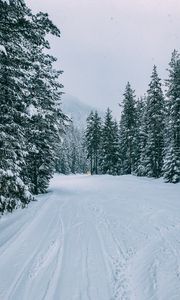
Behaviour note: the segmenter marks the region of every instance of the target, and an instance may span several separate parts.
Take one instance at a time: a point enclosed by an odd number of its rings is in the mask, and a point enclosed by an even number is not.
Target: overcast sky
[[[171,56],[173,49],[179,50],[180,44],[180,0],[44,0],[28,0],[27,3],[34,11],[43,11],[48,12],[51,18],[61,31],[61,39],[53,39],[51,44],[53,53],[58,59],[58,67],[65,71],[60,80],[64,85],[65,92],[77,97],[84,102],[101,107],[109,106],[113,109],[119,110],[117,103],[121,101],[126,83],[130,81],[138,96],[144,93],[147,89],[153,65],[157,64],[160,76],[164,79],[167,75],[165,71]]]

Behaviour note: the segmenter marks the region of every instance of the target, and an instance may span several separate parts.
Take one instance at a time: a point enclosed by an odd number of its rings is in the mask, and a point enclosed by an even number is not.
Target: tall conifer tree
[[[102,173],[105,174],[117,175],[119,172],[120,167],[119,154],[119,135],[117,123],[113,120],[112,113],[110,109],[108,108],[106,112],[104,124],[102,131],[102,139],[101,158],[100,162],[101,168]]]
[[[54,170],[54,164],[56,157],[56,151],[59,145],[61,132],[63,131],[65,116],[62,112],[60,107],[61,85],[58,80],[58,78],[61,72],[54,70],[53,65],[56,59],[43,51],[51,48],[46,38],[46,34],[60,35],[59,31],[49,19],[47,14],[41,13],[33,15],[24,2],[19,0],[5,1],[0,0],[0,111],[0,206],[0,211],[11,210],[19,205],[26,205],[32,198],[29,190],[33,193],[45,192],[48,182],[52,175]]]
[[[25,137],[23,129],[24,123],[26,122],[25,103],[25,95],[27,91],[26,80],[26,67],[28,64],[27,54],[24,49],[24,39],[26,39],[26,34],[25,30],[28,22],[25,17],[30,14],[23,1],[12,1],[8,2],[0,1],[0,44],[5,50],[0,52],[0,209],[2,212],[6,210],[10,211],[20,205],[25,205],[30,201],[31,196],[23,180],[22,170],[25,165]]]
[[[101,119],[99,116],[97,111],[93,112],[92,111],[87,119],[87,126],[85,135],[86,143],[87,147],[88,157],[90,160],[91,170],[91,174],[96,173],[94,174],[98,174],[99,170],[100,148],[101,150],[101,129],[102,131]]]
[[[164,177],[166,181],[175,183],[180,181],[180,54],[174,49],[169,67],[169,78],[167,81],[167,106],[168,114],[167,118],[168,122],[168,129],[166,133],[166,152],[163,169],[164,173]]]
[[[130,83],[128,82],[125,90],[123,102],[123,109],[120,122],[120,149],[122,165],[122,173],[125,174],[130,174],[134,172],[135,172],[136,154],[137,144],[136,137],[137,117],[136,108],[136,104],[134,92],[131,87]]]
[[[151,76],[151,80],[147,94],[146,116],[145,121],[146,133],[147,137],[144,149],[144,165],[145,175],[158,178],[162,175],[163,158],[164,144],[164,137],[165,107],[164,98],[161,86],[161,81],[157,73],[157,69],[155,65]]]
[[[137,115],[136,137],[136,142],[137,148],[136,146],[136,151],[135,158],[136,156],[135,167],[135,173],[136,175],[140,176],[144,175],[145,171],[144,170],[144,161],[145,151],[144,151],[146,143],[147,138],[146,121],[146,117],[145,112],[147,101],[145,94],[144,96],[139,98],[136,105]]]

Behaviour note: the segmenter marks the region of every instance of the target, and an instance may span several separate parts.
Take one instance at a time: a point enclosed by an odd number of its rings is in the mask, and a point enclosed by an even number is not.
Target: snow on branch
[[[6,56],[7,54],[5,47],[2,45],[0,45],[0,52],[3,52]]]

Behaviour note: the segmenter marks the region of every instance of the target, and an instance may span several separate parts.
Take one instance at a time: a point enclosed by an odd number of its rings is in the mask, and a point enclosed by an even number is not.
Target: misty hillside
[[[95,108],[89,105],[82,102],[77,98],[68,94],[64,94],[62,97],[62,108],[65,113],[72,119],[76,127],[85,127],[86,125],[86,120],[91,110],[97,110],[97,108]],[[97,112],[101,115],[99,116],[103,116],[103,112],[99,111]]]

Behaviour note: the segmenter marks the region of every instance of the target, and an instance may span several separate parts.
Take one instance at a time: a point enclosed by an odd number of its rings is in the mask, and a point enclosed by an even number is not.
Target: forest
[[[98,111],[92,111],[87,119],[86,129],[81,133],[72,128],[67,131],[65,139],[62,144],[62,148],[58,164],[57,171],[64,174],[81,173],[89,171],[93,174],[125,175],[130,174],[155,178],[164,177],[165,181],[175,183],[180,182],[180,82],[180,54],[174,49],[169,66],[169,77],[165,82],[165,92],[158,74],[156,65],[153,68],[148,90],[143,96],[137,99],[134,91],[128,81],[120,106],[122,109],[120,120],[117,121],[113,116],[112,111],[108,108],[103,119],[99,116]]]
[[[55,68],[56,58],[49,54],[50,46],[48,39],[49,35],[60,38],[60,31],[49,18],[48,14],[40,12],[34,15],[22,0],[10,1],[0,1],[0,213],[11,211],[18,207],[25,207],[30,201],[34,200],[34,195],[46,192],[50,181],[55,171],[64,174],[73,174],[82,173],[119,175],[130,174],[157,178],[164,177],[165,181],[175,183],[180,182],[180,53],[174,49],[168,69],[169,75],[166,81],[164,90],[155,65],[153,69],[147,93],[137,99],[132,86],[128,82],[121,103],[122,113],[117,122],[114,118],[109,107],[103,120],[96,111],[92,111],[87,120],[87,127],[79,130],[62,110],[61,105],[62,94],[64,90],[60,78],[62,71]]]

